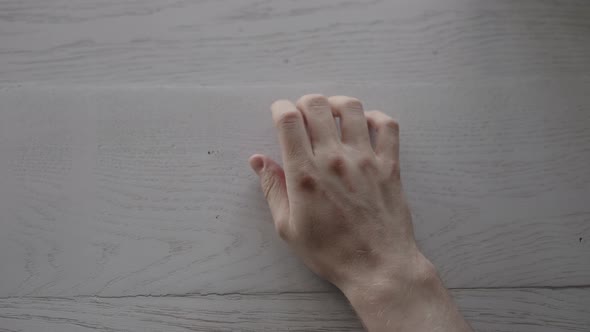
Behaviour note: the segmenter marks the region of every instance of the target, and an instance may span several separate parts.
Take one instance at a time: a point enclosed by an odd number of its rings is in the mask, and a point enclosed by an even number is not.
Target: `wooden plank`
[[[0,331],[57,331],[61,332],[82,331],[243,331],[361,331],[361,325],[343,296],[337,293],[211,295],[201,296],[171,297],[85,298],[18,298],[0,299]],[[587,331],[590,321],[590,289],[506,289],[484,290],[454,290],[453,294],[466,318],[476,331],[521,332]]]
[[[278,158],[279,150],[267,107],[274,98],[294,97],[308,91],[351,94],[367,100],[367,107],[383,109],[400,119],[402,130],[402,176],[415,216],[416,233],[421,247],[437,266],[449,287],[546,286],[586,285],[590,279],[589,249],[590,237],[590,175],[587,168],[590,163],[590,83],[577,80],[566,83],[542,82],[456,86],[308,86],[245,88],[64,88],[6,89],[0,93],[0,261],[2,268],[0,296],[39,296],[177,294],[196,292],[324,291],[331,288],[307,271],[275,234],[256,179],[246,163],[248,155],[262,151]]]
[[[540,331],[587,331],[590,324],[590,288],[569,288],[567,289],[489,289],[455,290],[452,293],[466,319],[470,322],[475,331],[507,331],[531,332]]]
[[[470,0],[366,1],[326,0],[321,2],[280,0],[276,1],[246,0],[198,1],[163,0],[127,1],[96,0],[91,4],[83,0],[20,0],[0,1],[0,83],[6,84],[23,82],[112,84],[116,82],[137,83],[183,83],[203,85],[310,82],[431,82],[532,77],[588,77],[590,70],[590,19],[590,2],[582,0],[541,1],[535,0]]]

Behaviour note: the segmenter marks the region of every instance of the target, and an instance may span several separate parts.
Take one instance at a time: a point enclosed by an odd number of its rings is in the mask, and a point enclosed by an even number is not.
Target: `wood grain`
[[[37,83],[80,83],[108,85],[115,83],[153,83],[201,85],[269,84],[301,82],[392,82],[403,83],[532,78],[588,77],[590,72],[590,2],[581,0],[540,1],[536,0],[425,0],[411,1],[349,0],[301,1],[233,0],[211,1],[163,0],[125,1],[99,0],[90,2],[82,0],[0,0],[0,84]]]
[[[361,325],[343,296],[337,293],[318,293],[296,294],[214,295],[178,297],[80,298],[16,298],[0,299],[0,331],[57,331],[61,332],[78,331],[243,331],[361,331]],[[477,332],[527,332],[586,331],[590,323],[590,288],[578,289],[506,289],[484,290],[456,290],[452,292],[466,318]]]
[[[402,125],[402,179],[413,209],[416,235],[424,253],[436,264],[446,284],[452,288],[461,310],[477,331],[587,331],[590,324],[590,171],[590,2],[582,0],[418,0],[414,1],[174,0],[0,0],[0,331],[360,331],[360,324],[340,293],[311,274],[274,234],[267,208],[246,160],[255,151],[280,157],[268,110],[271,100],[314,92],[355,95],[366,101],[367,108],[380,109],[397,117]]]
[[[4,89],[0,94],[0,265],[2,269],[0,296],[146,295],[199,293],[323,291],[333,289],[307,271],[275,234],[256,178],[247,166],[247,156],[258,151],[280,156],[267,106],[277,97],[295,97],[310,90],[355,95],[365,100],[368,108],[380,108],[400,119],[402,130],[402,177],[414,212],[417,238],[426,255],[437,265],[448,287],[549,286],[588,285],[589,275],[590,211],[587,198],[590,191],[590,131],[590,82],[579,80],[564,82],[538,81],[512,84],[383,86],[308,86],[236,88],[95,88],[81,87]]]

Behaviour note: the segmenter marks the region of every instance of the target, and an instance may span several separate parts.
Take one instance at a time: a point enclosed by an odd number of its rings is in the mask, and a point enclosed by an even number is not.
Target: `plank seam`
[[[200,297],[215,297],[244,296],[271,296],[294,295],[319,294],[332,294],[339,293],[339,291],[304,291],[300,292],[261,292],[247,293],[237,292],[219,293],[215,292],[207,293],[164,294],[146,294],[128,295],[112,296],[90,295],[78,295],[62,297],[63,296],[12,296],[0,297],[0,300],[23,299],[63,299],[67,300],[80,299],[114,299],[137,298],[155,298]],[[500,287],[469,287],[447,288],[452,291],[487,290],[512,290],[516,289],[523,290],[566,290],[570,289],[583,290],[590,290],[590,285],[575,285],[573,286],[534,286],[520,287],[516,286]]]

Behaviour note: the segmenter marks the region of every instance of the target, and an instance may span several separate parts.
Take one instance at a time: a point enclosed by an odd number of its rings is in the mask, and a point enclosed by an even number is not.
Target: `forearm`
[[[356,282],[352,285],[341,287],[344,293],[361,319],[368,332],[395,331],[437,331],[441,332],[452,331],[472,331],[459,312],[455,304],[439,278],[434,267],[420,254],[415,266],[404,269],[401,273],[383,274],[369,277],[363,282]]]

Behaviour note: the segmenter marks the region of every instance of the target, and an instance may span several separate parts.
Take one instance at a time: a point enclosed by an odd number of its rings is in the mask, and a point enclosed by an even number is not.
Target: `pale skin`
[[[471,331],[438,276],[435,268],[420,251],[414,238],[411,214],[402,190],[399,165],[399,126],[396,121],[380,111],[365,112],[359,99],[343,96],[326,97],[319,95],[305,95],[295,103],[285,100],[276,101],[271,107],[273,121],[277,129],[282,152],[283,167],[265,155],[257,154],[250,157],[250,165],[258,175],[278,233],[310,269],[339,288],[348,299],[368,332],[395,331]],[[369,133],[370,129],[375,131],[373,141]],[[335,118],[339,118],[340,128],[336,124]]]

